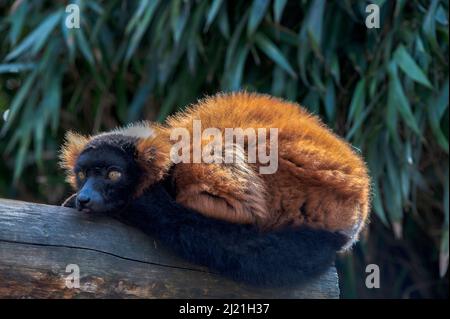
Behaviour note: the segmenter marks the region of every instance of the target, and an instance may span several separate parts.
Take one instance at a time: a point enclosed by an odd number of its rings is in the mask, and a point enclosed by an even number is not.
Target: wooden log
[[[339,297],[338,277],[334,267],[320,277],[295,289],[277,289],[253,287],[232,281],[210,272],[205,268],[185,262],[172,254],[155,240],[138,231],[111,218],[80,213],[68,208],[0,199],[0,298],[335,298]],[[79,287],[70,287],[73,270],[69,265],[76,265],[79,270]]]

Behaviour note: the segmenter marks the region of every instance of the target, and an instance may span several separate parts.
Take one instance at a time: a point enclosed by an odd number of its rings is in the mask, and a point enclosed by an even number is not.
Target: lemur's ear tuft
[[[69,183],[75,188],[76,187],[73,169],[76,163],[78,157],[85,147],[88,142],[89,142],[90,138],[70,131],[66,133],[65,140],[60,152],[60,161],[59,163],[62,168],[66,170],[67,177],[66,178]]]
[[[143,172],[141,179],[136,191],[136,196],[140,196],[146,189],[158,181],[161,180],[170,168],[170,149],[171,145],[163,138],[159,135],[145,138],[139,138],[136,144],[137,156],[136,160]]]

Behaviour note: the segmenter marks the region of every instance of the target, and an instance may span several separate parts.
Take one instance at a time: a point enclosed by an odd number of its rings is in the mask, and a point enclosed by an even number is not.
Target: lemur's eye
[[[112,170],[108,172],[108,179],[113,180],[111,181],[116,181],[120,179],[122,175],[122,173],[116,170]]]
[[[86,179],[84,178],[86,177],[84,172],[81,171],[77,173],[77,175],[78,179],[82,181],[82,180]]]

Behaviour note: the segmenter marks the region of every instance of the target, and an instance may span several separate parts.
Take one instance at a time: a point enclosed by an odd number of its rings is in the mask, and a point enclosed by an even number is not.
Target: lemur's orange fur
[[[206,215],[236,223],[255,223],[266,229],[277,229],[288,225],[297,226],[306,224],[313,227],[348,233],[352,237],[357,234],[368,218],[370,183],[365,163],[352,149],[350,145],[335,135],[316,117],[308,113],[298,105],[265,95],[245,93],[218,94],[203,100],[167,120],[164,126],[147,124],[152,133],[138,141],[138,160],[145,173],[138,191],[141,192],[158,180],[173,166],[173,180],[177,190],[177,201]],[[278,128],[278,170],[273,174],[259,174],[259,163],[253,164],[238,162],[230,164],[171,164],[169,154],[172,142],[169,137],[172,128],[185,128],[190,131],[192,137],[193,120],[201,120],[202,128],[214,127],[224,132],[224,128]],[[62,161],[64,167],[70,170],[83,147],[90,139],[75,135],[68,135],[68,140],[63,150]],[[245,151],[236,147],[236,155],[245,158]],[[128,134],[124,128],[121,133]]]

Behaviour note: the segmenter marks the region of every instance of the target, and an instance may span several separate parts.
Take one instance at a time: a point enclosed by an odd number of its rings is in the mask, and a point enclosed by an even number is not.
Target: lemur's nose
[[[79,205],[79,207],[85,207],[91,200],[91,198],[87,195],[82,193],[77,196],[77,201]]]

